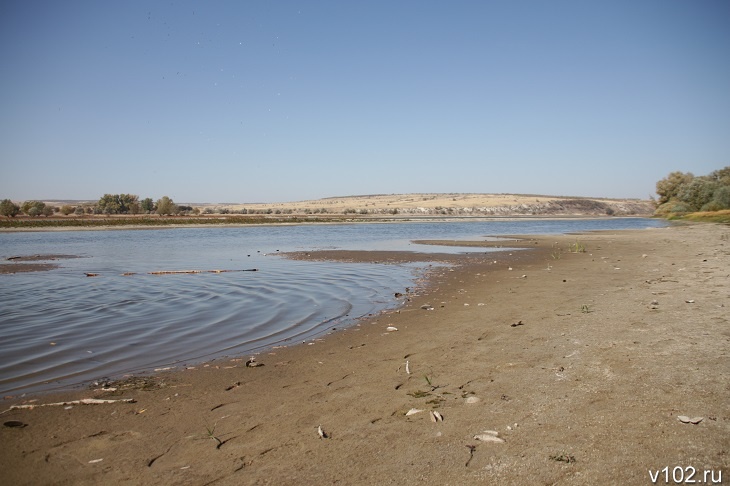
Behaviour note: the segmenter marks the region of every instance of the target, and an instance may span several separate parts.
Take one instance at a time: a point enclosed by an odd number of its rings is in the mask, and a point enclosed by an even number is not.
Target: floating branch
[[[242,272],[254,272],[259,270],[257,269],[241,269],[239,270],[189,270],[167,271],[158,271],[148,272],[148,274],[153,275],[183,274],[189,274],[212,273],[219,273]]]

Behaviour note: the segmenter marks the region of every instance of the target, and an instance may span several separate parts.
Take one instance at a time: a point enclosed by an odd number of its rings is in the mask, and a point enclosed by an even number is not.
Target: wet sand
[[[23,255],[6,257],[0,263],[0,274],[10,274],[26,272],[46,271],[58,268],[60,265],[47,262],[80,257],[73,255],[50,254],[48,255]],[[39,262],[37,263],[26,263],[28,262]]]
[[[717,225],[689,225],[658,229],[529,238],[530,251],[462,255],[418,255],[381,252],[311,252],[297,257],[389,262],[425,259],[457,265],[452,267],[434,266],[424,287],[402,293],[407,305],[308,344],[272,350],[256,356],[257,367],[245,366],[249,357],[223,359],[189,369],[111,384],[117,391],[101,391],[99,386],[70,393],[4,398],[1,421],[18,427],[0,426],[0,462],[6,484],[445,484],[477,482],[512,484],[651,484],[649,472],[676,466],[696,468],[698,480],[706,469],[727,479],[730,449],[730,330],[727,310],[730,293],[730,228]],[[135,402],[63,405],[9,410],[13,406],[51,403],[84,398],[131,399]],[[483,442],[473,437],[495,430],[504,442]],[[697,425],[678,421],[682,415],[703,418]],[[430,411],[439,411],[444,421],[432,422]]]

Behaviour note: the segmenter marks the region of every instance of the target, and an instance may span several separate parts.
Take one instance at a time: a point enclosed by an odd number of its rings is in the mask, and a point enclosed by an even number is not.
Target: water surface
[[[323,249],[392,250],[447,253],[496,251],[482,248],[415,245],[411,239],[474,239],[509,234],[544,234],[609,229],[643,228],[664,225],[655,219],[615,219],[585,220],[405,223],[194,228],[14,233],[0,233],[0,255],[73,254],[83,258],[59,260],[61,268],[43,272],[0,275],[0,394],[48,390],[128,373],[197,362],[226,355],[244,355],[273,345],[306,341],[333,328],[351,325],[356,319],[401,304],[393,295],[412,285],[425,264],[370,264],[294,261],[277,256],[280,252]],[[255,268],[259,271],[166,275],[148,275],[150,271],[231,269],[246,270]],[[87,278],[84,273],[98,273],[99,277]]]

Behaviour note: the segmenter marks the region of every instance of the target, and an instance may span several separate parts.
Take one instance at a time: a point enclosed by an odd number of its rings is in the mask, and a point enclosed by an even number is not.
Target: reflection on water
[[[543,221],[343,225],[145,230],[17,233],[0,233],[1,256],[37,254],[75,254],[85,258],[58,261],[62,267],[52,271],[0,276],[0,394],[50,389],[132,371],[148,370],[176,363],[192,363],[215,357],[244,354],[276,344],[300,342],[335,327],[351,324],[356,318],[398,305],[393,295],[412,285],[417,273],[417,266],[292,261],[277,257],[278,252],[327,248],[437,252],[486,251],[481,249],[410,244],[411,239],[474,239],[485,235],[550,233],[661,225],[658,221],[639,219],[610,219],[595,221]],[[255,269],[259,272],[150,275],[146,272],[164,270]],[[86,272],[100,274],[94,278],[85,277]]]

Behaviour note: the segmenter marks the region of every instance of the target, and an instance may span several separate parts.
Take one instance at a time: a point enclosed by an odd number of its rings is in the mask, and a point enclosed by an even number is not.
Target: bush
[[[24,202],[21,208],[24,213],[30,216],[38,216],[42,214],[45,207],[46,207],[45,203],[38,201],[32,200],[34,201],[28,201]]]
[[[63,205],[62,207],[61,205],[60,212],[64,215],[68,215],[74,212],[74,208],[72,206],[68,205]]]
[[[674,208],[679,202],[675,199],[658,206],[654,214],[657,216],[662,216],[666,217],[670,214],[675,212]]]
[[[694,212],[698,211],[711,212],[730,209],[730,166],[713,172],[708,175],[696,177],[692,173],[673,172],[658,182],[656,192],[660,195],[655,215],[668,215],[674,213]]]
[[[713,196],[713,203],[716,203],[720,210],[725,209],[730,209],[730,185],[724,185],[716,190]]]
[[[97,207],[101,213],[108,214],[126,214],[130,212],[137,214],[141,208],[137,195],[127,194],[104,194],[97,203]]]
[[[706,177],[697,177],[689,182],[681,186],[678,193],[677,198],[683,202],[695,212],[712,200],[715,190],[719,188],[718,183],[713,181]]]
[[[714,200],[702,206],[701,211],[704,212],[710,212],[719,211],[725,209],[720,203]]]

